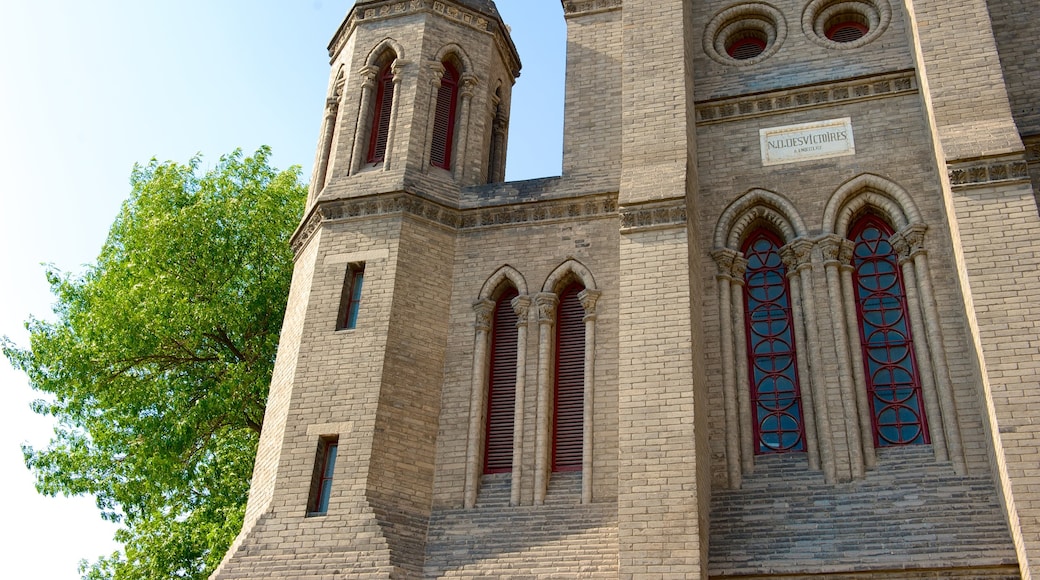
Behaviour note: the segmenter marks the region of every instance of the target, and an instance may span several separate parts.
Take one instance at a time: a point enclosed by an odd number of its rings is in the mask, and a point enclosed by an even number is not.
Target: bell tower
[[[492,0],[360,0],[352,8],[330,42],[331,71],[304,220],[292,239],[295,267],[243,529],[212,578],[311,577],[421,578],[433,494],[434,470],[456,241],[461,220],[460,201],[464,188],[503,179],[511,90],[520,68],[519,57]]]

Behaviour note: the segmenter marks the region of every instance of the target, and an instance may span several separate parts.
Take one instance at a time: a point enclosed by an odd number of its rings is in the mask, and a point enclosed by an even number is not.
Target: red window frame
[[[363,286],[365,269],[364,263],[350,265],[346,274],[337,326],[337,330],[356,329],[359,312]]]
[[[552,450],[552,472],[577,471],[582,470],[583,448],[585,333],[584,319],[585,313],[577,295],[585,288],[579,283],[572,283],[562,291],[557,308],[555,374]]]
[[[452,156],[454,141],[459,83],[460,77],[458,69],[450,62],[442,62],[444,69],[440,86],[437,93],[436,106],[434,113],[434,125],[431,152],[431,165],[447,170],[451,169]]]
[[[323,515],[327,513],[338,450],[338,436],[320,438],[315,464],[314,474],[312,480],[310,499],[308,506],[308,515]]]
[[[860,39],[869,32],[869,28],[865,24],[850,20],[845,20],[829,26],[825,32],[825,36],[830,40],[842,43],[853,42]]]
[[[519,293],[511,287],[498,298],[492,321],[491,351],[485,429],[484,474],[511,472],[513,456],[518,339],[517,316],[512,307],[512,301]]]
[[[855,244],[853,255],[853,272],[858,322],[872,423],[875,448],[930,443],[929,436],[907,307],[905,288],[897,256],[888,240],[894,231],[887,222],[875,215],[868,213],[858,219],[850,230],[849,237]]]
[[[789,284],[779,250],[783,244],[782,240],[768,229],[761,228],[752,232],[742,246],[742,251],[748,262],[743,293],[749,376],[750,398],[756,454],[771,454],[805,451],[804,419],[797,366],[797,358]]]
[[[373,105],[367,160],[368,163],[378,163],[384,161],[389,132],[389,128],[392,110],[394,91],[394,76],[390,62],[380,70],[377,79],[376,95]]]
[[[726,47],[726,51],[729,56],[738,60],[745,60],[757,57],[763,53],[767,46],[765,41],[756,37],[750,36],[735,40]]]

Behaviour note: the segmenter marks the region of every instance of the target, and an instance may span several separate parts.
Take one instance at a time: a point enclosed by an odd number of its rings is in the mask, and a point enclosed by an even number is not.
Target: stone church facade
[[[568,40],[563,172],[558,178],[503,182],[512,90],[521,62],[493,0],[358,0],[330,43],[330,81],[305,218],[293,238],[295,269],[243,530],[212,578],[499,578],[1027,579],[1040,570],[1040,424],[1040,67],[1032,27],[1040,22],[1037,0],[563,0]]]

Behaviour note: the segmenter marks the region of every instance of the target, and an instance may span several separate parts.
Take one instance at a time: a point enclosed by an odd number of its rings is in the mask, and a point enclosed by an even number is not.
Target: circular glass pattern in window
[[[725,9],[718,13],[711,19],[703,36],[704,50],[712,59],[724,64],[742,66],[755,64],[767,58],[776,52],[786,37],[786,24],[780,12],[768,4],[755,2],[735,5]]]
[[[886,0],[814,0],[807,6],[802,19],[803,30],[812,41],[830,48],[855,48],[868,43],[879,36],[887,27],[891,17],[891,9]]]

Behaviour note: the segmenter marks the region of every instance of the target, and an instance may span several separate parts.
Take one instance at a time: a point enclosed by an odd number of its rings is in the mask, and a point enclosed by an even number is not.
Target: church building
[[[568,32],[562,176],[504,182],[512,92],[522,61],[493,0],[357,0],[329,44],[331,67],[310,191],[302,223],[292,238],[295,267],[243,529],[212,579],[653,578],[737,580],[1040,579],[1040,83],[1038,0],[561,0]]]

